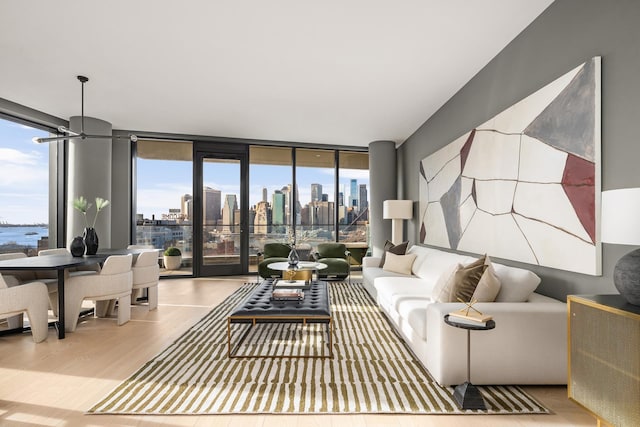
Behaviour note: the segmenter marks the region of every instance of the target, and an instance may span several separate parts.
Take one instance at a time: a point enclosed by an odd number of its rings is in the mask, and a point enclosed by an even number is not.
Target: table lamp
[[[605,191],[602,193],[601,241],[605,243],[640,246],[640,188],[629,188]],[[619,259],[614,268],[613,277],[615,287],[628,302],[634,305],[640,305],[640,249],[635,249]]]
[[[411,219],[413,216],[413,200],[387,200],[383,202],[383,219],[392,219],[392,243],[397,244],[401,243],[403,238],[403,219]]]

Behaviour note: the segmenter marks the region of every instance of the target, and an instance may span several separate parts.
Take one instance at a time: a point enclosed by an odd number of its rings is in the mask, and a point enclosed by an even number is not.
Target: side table
[[[474,325],[457,322],[447,314],[444,316],[444,320],[447,325],[467,330],[467,381],[455,387],[454,392],[454,399],[461,409],[480,409],[485,410],[486,408],[483,398],[478,388],[470,382],[470,353],[471,352],[470,333],[473,329],[479,331],[495,329],[495,320],[488,320],[485,325],[480,324]]]

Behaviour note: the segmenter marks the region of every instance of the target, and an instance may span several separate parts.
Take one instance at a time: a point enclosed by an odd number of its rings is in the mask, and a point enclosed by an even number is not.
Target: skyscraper
[[[272,225],[283,225],[285,220],[285,196],[282,191],[276,190],[272,197]]]
[[[227,194],[225,198],[225,202],[222,211],[222,220],[223,226],[222,230],[227,233],[234,232],[234,228],[233,225],[235,224],[234,217],[234,213],[238,208],[236,196],[235,194]]]
[[[350,206],[355,208],[358,207],[358,187],[357,180],[355,179],[351,179],[350,182]]]
[[[184,220],[187,221],[191,222],[193,218],[192,217],[192,202],[193,204],[192,196],[189,194],[184,194],[181,198],[181,214]]]
[[[270,210],[267,202],[259,202],[256,206],[254,222],[254,234],[268,234],[268,225],[271,219],[270,216]]]
[[[267,199],[268,195],[267,188],[265,187],[263,187],[262,192],[262,200],[263,202],[267,202],[269,200]]]
[[[209,187],[205,187],[203,193],[203,219],[204,219],[203,223],[206,225],[210,225],[215,226],[220,218],[221,216],[221,191],[213,189]]]
[[[312,183],[311,186],[311,202],[317,201],[321,201],[322,199],[322,185],[317,183]]]
[[[368,195],[367,188],[366,184],[360,184],[359,187],[359,207],[361,212],[368,207]]]

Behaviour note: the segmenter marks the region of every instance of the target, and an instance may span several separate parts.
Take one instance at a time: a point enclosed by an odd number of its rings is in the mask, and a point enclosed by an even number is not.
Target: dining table
[[[59,339],[65,339],[65,297],[64,293],[65,277],[65,271],[72,268],[101,264],[110,256],[131,254],[135,256],[148,249],[104,249],[99,251],[94,255],[86,255],[79,257],[75,257],[70,254],[39,256],[12,259],[0,261],[0,272],[8,270],[28,270],[32,271],[53,270],[57,271],[58,297],[58,316],[57,327]]]

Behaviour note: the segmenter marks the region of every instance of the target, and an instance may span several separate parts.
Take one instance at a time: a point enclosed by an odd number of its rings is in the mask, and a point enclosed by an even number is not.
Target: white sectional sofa
[[[471,382],[475,384],[567,384],[567,308],[565,303],[534,292],[541,279],[530,271],[493,263],[496,275],[500,280],[501,286],[495,302],[476,303],[474,306],[484,313],[492,315],[496,323],[495,329],[486,331],[471,331]],[[439,277],[457,264],[467,265],[477,258],[421,246],[412,246],[407,253],[417,255],[409,275],[387,271],[380,267],[380,257],[363,258],[363,274],[364,286],[388,317],[417,357],[440,385],[456,385],[467,381],[467,331],[445,324],[444,315],[464,307],[463,303],[437,302],[432,298],[432,291]]]

